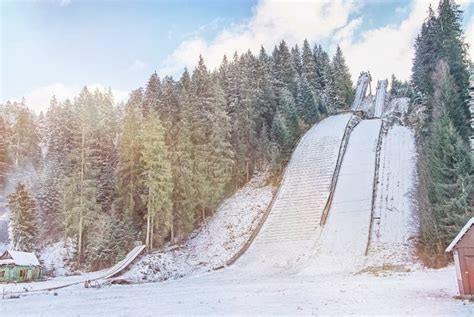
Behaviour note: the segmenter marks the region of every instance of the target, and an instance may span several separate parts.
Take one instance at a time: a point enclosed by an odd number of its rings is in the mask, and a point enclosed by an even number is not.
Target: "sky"
[[[190,70],[195,66],[200,53],[211,70],[218,66],[224,54],[231,55],[236,51],[240,53],[250,50],[257,52],[262,44],[270,53],[276,43],[284,39],[291,45],[302,43],[306,37],[312,44],[319,43],[332,54],[337,46],[341,46],[355,82],[360,71],[370,71],[374,79],[388,78],[393,73],[401,79],[409,79],[413,53],[413,44],[430,3],[437,7],[438,0],[232,0],[22,0],[0,0],[0,101],[25,99],[27,104],[37,112],[46,110],[52,95],[61,100],[74,97],[83,86],[102,88],[111,87],[117,101],[125,101],[130,91],[144,85],[154,70],[162,77],[169,74],[178,79],[186,65]],[[464,12],[463,25],[467,42],[471,44],[470,55],[474,57],[474,0],[457,0]]]

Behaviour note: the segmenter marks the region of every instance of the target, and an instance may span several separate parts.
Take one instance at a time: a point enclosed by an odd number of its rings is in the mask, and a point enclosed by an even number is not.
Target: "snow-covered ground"
[[[0,300],[0,316],[145,316],[168,315],[344,315],[352,314],[363,315],[473,316],[474,306],[471,302],[453,299],[457,291],[454,267],[439,270],[422,270],[405,273],[390,273],[375,275],[370,273],[351,275],[329,275],[295,276],[282,274],[278,276],[256,278],[247,276],[234,275],[231,268],[195,277],[158,283],[104,287],[97,289],[86,289],[79,285],[56,291],[56,296],[52,293],[30,295],[27,299],[12,299]]]
[[[253,178],[249,183],[224,202],[219,208],[216,214],[207,224],[195,231],[189,240],[182,246],[178,248],[170,248],[144,257],[129,270],[123,277],[136,282],[153,281],[161,281],[209,271],[222,266],[243,247],[258,224],[273,196],[274,187],[267,184],[267,173],[262,173]]]
[[[72,252],[71,244],[65,246],[64,241],[54,243],[50,244],[44,247],[39,254],[39,258],[42,263],[44,268],[46,272],[50,273],[54,276],[63,276],[72,274],[72,270],[68,266],[66,262]]]

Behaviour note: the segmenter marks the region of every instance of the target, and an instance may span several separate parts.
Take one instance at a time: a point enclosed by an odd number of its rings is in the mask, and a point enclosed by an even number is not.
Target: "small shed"
[[[2,254],[0,256],[0,282],[19,282],[32,281],[41,278],[42,274],[42,269],[40,264],[37,258],[34,253],[24,252],[11,250],[7,250]]]
[[[474,221],[474,216],[466,224],[455,238],[446,249],[446,252],[453,252],[453,256],[455,264],[458,284],[460,295],[464,298],[474,298],[474,227],[473,229]]]

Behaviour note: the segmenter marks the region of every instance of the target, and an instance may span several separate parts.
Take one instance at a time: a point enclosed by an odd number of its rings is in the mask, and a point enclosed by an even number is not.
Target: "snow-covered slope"
[[[191,237],[183,246],[171,248],[142,257],[123,277],[130,280],[139,282],[148,281],[161,281],[205,272],[223,266],[246,242],[256,227],[272,198],[274,189],[271,185],[266,185],[267,174],[263,173],[253,178],[250,182],[222,204],[215,215],[207,224],[195,231]]]
[[[388,128],[387,134],[382,139],[379,169],[374,212],[374,219],[369,248],[370,262],[374,265],[392,264],[399,265],[408,263],[413,264],[412,249],[413,251],[412,239],[416,234],[415,212],[413,200],[413,195],[415,187],[416,167],[416,154],[414,133],[409,128],[397,125]]]
[[[332,182],[339,156],[340,149],[343,144],[346,129],[354,119],[351,114],[342,114],[325,119],[317,124],[306,133],[295,150],[289,164],[269,215],[261,230],[247,252],[235,264],[240,268],[263,274],[269,273],[274,269],[287,269],[291,268],[302,259],[306,258],[313,248],[319,237],[321,230],[321,218],[329,196]]]
[[[378,119],[364,120],[357,125],[351,134],[339,175],[327,221],[316,250],[316,259],[308,268],[312,271],[319,273],[331,271],[356,271],[364,259],[369,237],[373,195],[376,154],[382,121]]]

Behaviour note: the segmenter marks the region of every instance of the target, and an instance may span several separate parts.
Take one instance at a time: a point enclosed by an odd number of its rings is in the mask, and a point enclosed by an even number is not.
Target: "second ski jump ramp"
[[[358,122],[358,118],[350,114],[339,114],[325,119],[310,129],[304,136],[295,150],[284,175],[281,185],[271,207],[268,217],[248,249],[237,262],[236,266],[240,268],[252,267],[252,270],[267,272],[271,269],[286,269],[290,268],[314,251],[314,247],[321,233],[321,218],[331,192],[334,177],[338,164],[344,151],[345,141],[351,127]]]
[[[381,133],[382,119],[361,121],[354,129],[351,134],[339,175],[327,221],[315,252],[315,258],[308,269],[316,273],[322,273],[330,271],[351,271],[356,268],[358,263],[364,260],[369,239],[373,200],[374,184],[376,173],[376,166],[377,150]]]

